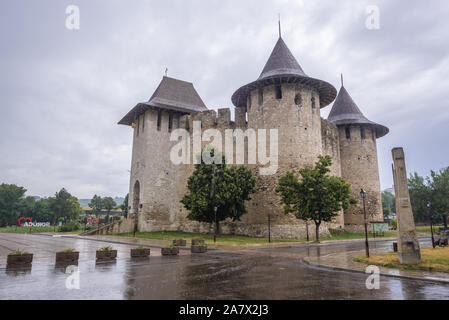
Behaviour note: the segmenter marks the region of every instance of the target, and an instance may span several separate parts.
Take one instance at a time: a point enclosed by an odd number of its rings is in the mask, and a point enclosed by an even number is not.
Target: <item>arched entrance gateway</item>
[[[139,181],[136,181],[134,185],[133,192],[133,204],[132,209],[133,207],[134,223],[134,236],[138,229],[138,215],[140,203],[140,185]]]

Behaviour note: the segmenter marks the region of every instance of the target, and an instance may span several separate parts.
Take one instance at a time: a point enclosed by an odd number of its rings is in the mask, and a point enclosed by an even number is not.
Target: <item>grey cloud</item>
[[[430,169],[447,166],[448,148],[444,148],[448,134],[448,70],[449,6],[443,1],[434,0],[431,5],[422,1],[376,1],[381,11],[381,29],[372,31],[365,29],[365,7],[373,3],[366,1],[261,1],[257,0],[237,1],[109,1],[104,0],[54,1],[49,0],[31,1],[1,1],[0,37],[2,45],[0,53],[0,132],[2,153],[0,159],[1,181],[20,184],[29,189],[29,194],[50,195],[63,186],[82,199],[97,194],[116,196],[126,194],[128,189],[132,134],[129,128],[115,124],[136,103],[148,99],[158,84],[167,66],[171,76],[192,82],[209,108],[231,107],[230,97],[236,89],[258,77],[275,43],[277,36],[277,12],[282,14],[283,37],[307,74],[331,82],[339,89],[339,74],[344,71],[346,87],[364,113],[372,120],[390,127],[391,133],[378,141],[381,182],[383,187],[391,186],[391,147],[405,146],[408,170],[426,174]],[[65,6],[76,3],[81,9],[81,30],[71,32],[65,28]],[[327,107],[321,111],[325,117],[331,109]]]

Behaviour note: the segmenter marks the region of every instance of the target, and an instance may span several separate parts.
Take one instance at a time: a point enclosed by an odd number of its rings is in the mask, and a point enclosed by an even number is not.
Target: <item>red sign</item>
[[[29,221],[31,224],[32,220],[30,217],[20,217],[18,221],[19,226],[22,226],[22,221],[26,221],[24,222]]]

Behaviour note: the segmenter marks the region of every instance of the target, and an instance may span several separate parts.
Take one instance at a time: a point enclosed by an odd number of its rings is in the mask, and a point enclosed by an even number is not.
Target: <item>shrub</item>
[[[59,229],[59,232],[69,232],[76,231],[80,229],[80,227],[77,223],[73,222],[70,222],[66,224],[61,226]]]
[[[112,247],[108,246],[106,247],[100,248],[99,251],[111,251],[114,249]]]
[[[390,224],[393,229],[396,230],[397,228],[397,219],[392,219],[391,221],[390,219]]]
[[[22,255],[29,254],[31,253],[24,251],[26,250],[20,250],[18,249],[10,253],[10,255]]]
[[[60,252],[69,253],[75,252],[75,249],[66,249]]]
[[[342,235],[345,233],[344,229],[334,229],[330,228],[328,229],[331,235],[331,236],[335,236]]]

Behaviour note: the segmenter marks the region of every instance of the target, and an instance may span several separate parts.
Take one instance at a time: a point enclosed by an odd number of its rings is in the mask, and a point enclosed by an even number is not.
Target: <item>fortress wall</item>
[[[339,151],[336,127],[320,117],[319,96],[313,89],[293,84],[284,84],[282,88],[282,99],[276,99],[275,86],[264,87],[264,102],[259,107],[257,99],[257,90],[251,94],[251,106],[248,106],[248,122],[245,108],[235,108],[235,121],[232,122],[230,109],[209,110],[204,112],[187,115],[174,115],[172,129],[183,128],[189,131],[190,164],[174,165],[170,159],[170,150],[178,141],[170,142],[171,133],[168,129],[169,114],[166,110],[161,112],[160,128],[157,127],[158,110],[148,110],[145,115],[145,127],[138,137],[135,129],[130,187],[130,219],[135,209],[132,201],[135,181],[139,180],[141,187],[140,196],[142,207],[139,211],[138,225],[139,231],[174,230],[182,230],[192,232],[213,232],[213,224],[199,223],[187,219],[188,212],[184,208],[180,201],[187,192],[187,182],[194,170],[193,121],[202,121],[202,133],[211,128],[218,129],[222,137],[222,150],[225,151],[225,130],[230,129],[240,129],[244,131],[251,127],[257,134],[257,129],[267,129],[267,153],[269,153],[269,129],[278,129],[279,138],[279,168],[275,175],[263,176],[259,174],[260,165],[247,165],[257,178],[257,192],[247,204],[247,212],[239,222],[225,221],[220,224],[222,233],[267,237],[268,233],[267,223],[269,214],[271,221],[271,234],[273,238],[303,238],[307,235],[305,223],[291,215],[283,215],[279,196],[275,192],[279,177],[292,170],[296,171],[305,166],[312,167],[322,153],[329,154],[339,160]],[[333,223],[323,223],[320,229],[321,236],[328,235],[328,227],[336,228],[342,225],[342,219],[338,219]],[[340,162],[335,160],[332,167],[332,173],[339,175]],[[314,234],[314,224],[309,225],[309,233],[312,238]],[[248,150],[246,141],[245,146],[245,161],[248,161]],[[234,137],[233,163],[235,163],[236,146]],[[201,149],[211,142],[201,142]],[[312,96],[315,100],[312,108]],[[301,99],[295,99],[299,94]]]
[[[341,166],[340,155],[339,136],[339,132],[337,126],[325,119],[321,119],[322,141],[322,146],[323,156],[328,155],[332,157],[332,165],[330,169],[330,175],[341,177]],[[342,211],[341,214],[336,219],[334,228],[344,228],[344,215]]]
[[[257,194],[253,195],[247,206],[248,214],[242,217],[242,221],[245,225],[250,226],[246,232],[263,236],[267,235],[267,226],[268,216],[270,216],[273,237],[306,237],[304,221],[296,219],[293,215],[284,215],[279,195],[275,191],[280,177],[289,171],[295,171],[306,166],[311,167],[318,159],[318,155],[322,153],[321,134],[321,122],[319,105],[319,95],[315,90],[306,86],[291,84],[282,84],[282,99],[276,99],[276,86],[272,85],[263,88],[263,101],[259,104],[260,94],[258,89],[252,91],[248,103],[248,127],[256,129],[278,129],[279,168],[275,175],[259,176],[259,167],[254,168],[254,173],[257,177]],[[320,231],[322,235],[328,235],[327,226],[323,224]],[[309,227],[309,234],[314,233],[314,229]],[[314,98],[314,107],[312,107],[312,98]]]
[[[130,193],[129,197],[131,206],[130,213],[139,212],[138,221],[138,231],[167,230],[177,230],[179,226],[179,202],[177,188],[179,181],[179,168],[170,161],[170,152],[171,148],[174,143],[170,142],[169,121],[169,112],[162,110],[161,113],[160,125],[158,129],[158,110],[148,110],[145,114],[145,128],[143,132],[139,132],[139,137],[135,134],[133,148],[133,156],[131,172]],[[140,203],[143,208],[135,207],[134,203],[134,186],[137,180],[140,184]],[[173,114],[172,130],[178,128],[178,123],[179,115]]]
[[[363,205],[360,196],[360,189],[363,188],[367,193],[366,203],[367,217],[369,221],[383,221],[382,205],[378,165],[377,150],[375,134],[371,127],[363,127],[365,131],[365,138],[362,140],[360,125],[352,125],[349,127],[350,133],[350,140],[346,136],[345,126],[339,126],[341,165],[342,176],[352,187],[352,196],[360,202],[345,212],[344,220],[346,230],[352,232],[359,232],[364,230]]]

